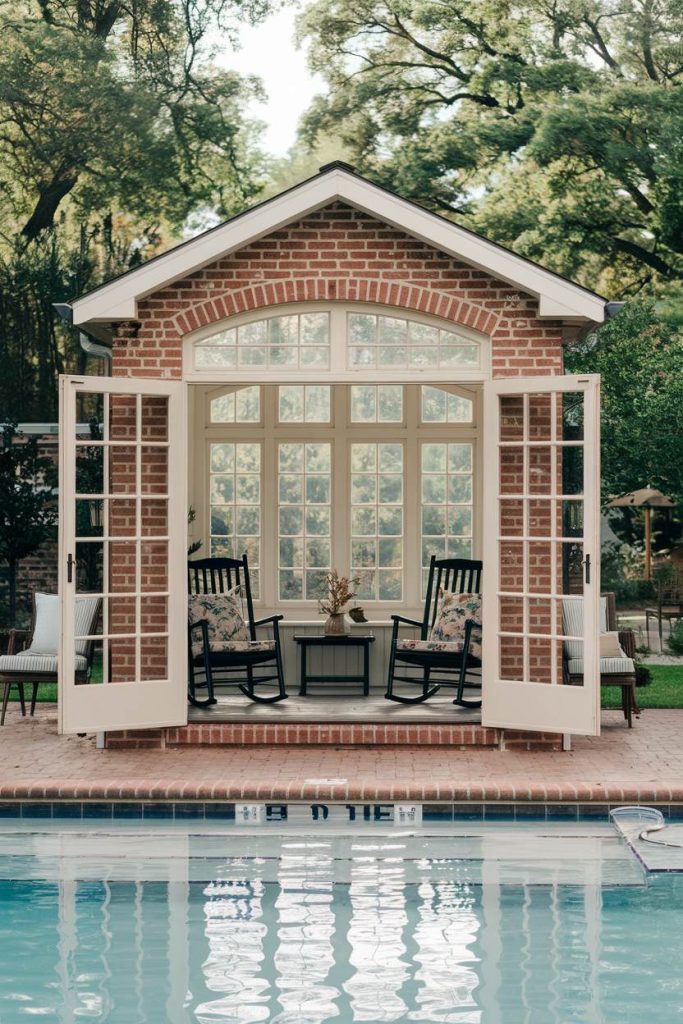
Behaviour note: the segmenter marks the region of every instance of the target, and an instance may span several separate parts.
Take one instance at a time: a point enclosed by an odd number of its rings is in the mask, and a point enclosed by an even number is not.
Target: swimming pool
[[[62,823],[24,822],[0,826],[0,1023],[13,1024],[38,1018],[49,1022],[105,1021],[117,1024],[256,1024],[338,1024],[418,1021],[451,1024],[645,1024],[683,1021],[683,875],[648,876],[608,824],[548,823],[432,826],[427,836],[385,829],[350,836],[337,829],[316,837],[294,828],[281,833],[248,833],[202,823],[201,835],[191,823]]]

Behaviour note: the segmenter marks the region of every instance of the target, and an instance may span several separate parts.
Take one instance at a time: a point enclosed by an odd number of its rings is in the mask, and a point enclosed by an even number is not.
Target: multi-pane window
[[[281,423],[329,423],[331,416],[331,403],[330,399],[331,389],[330,385],[285,385],[278,388],[278,418]]]
[[[473,467],[473,447],[471,443],[428,442],[421,445],[421,501],[423,586],[431,556],[444,557],[472,557]]]
[[[196,368],[225,370],[225,394],[216,388],[220,373],[204,385],[205,403],[196,402],[197,417],[203,416],[208,458],[208,489],[191,497],[197,515],[191,538],[203,542],[202,554],[248,556],[257,600],[275,611],[280,602],[301,602],[301,614],[309,617],[323,591],[326,572],[335,567],[341,574],[359,577],[358,601],[383,605],[373,613],[382,617],[401,606],[413,614],[421,605],[430,557],[471,557],[477,552],[473,496],[473,478],[478,415],[477,374],[483,365],[482,344],[467,333],[426,316],[422,322],[371,307],[319,309],[312,305],[234,326],[191,345]],[[197,461],[197,486],[205,464]],[[279,379],[267,371],[286,370]]]
[[[212,423],[258,423],[260,419],[260,386],[250,386],[227,394],[221,395],[211,400],[210,407],[210,419]]]
[[[369,600],[402,600],[404,547],[403,539],[404,465],[403,443],[352,443],[351,448],[350,468],[351,502],[351,571],[353,576],[360,578],[358,593],[361,598]]]
[[[244,552],[248,555],[253,592],[256,598],[259,594],[260,540],[261,534],[261,443],[212,443],[210,447],[210,551],[213,556],[240,557]]]
[[[399,385],[351,385],[350,390],[350,418],[352,423],[399,423],[403,421],[403,387]]]
[[[198,370],[217,369],[247,370],[251,368],[288,369],[323,369],[329,367],[330,343],[330,314],[326,312],[307,312],[281,315],[249,322],[234,328],[229,328],[193,344],[194,368]]]
[[[479,346],[471,340],[452,331],[435,326],[394,316],[355,312],[348,314],[348,364],[350,369],[375,368],[381,367],[398,369],[425,368],[441,369],[474,368],[479,367]]]
[[[315,600],[323,594],[324,577],[331,567],[332,445],[328,443],[287,442],[278,444],[278,480],[279,496],[278,519],[278,595],[280,600]]]
[[[443,389],[427,386],[421,386],[421,417],[423,423],[471,423],[473,416],[473,401],[456,394],[450,393]]]

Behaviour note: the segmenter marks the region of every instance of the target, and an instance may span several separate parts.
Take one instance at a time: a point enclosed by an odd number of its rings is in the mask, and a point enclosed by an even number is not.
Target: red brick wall
[[[470,327],[490,337],[493,375],[498,377],[562,373],[561,323],[538,320],[536,300],[476,269],[435,250],[403,233],[343,204],[334,204],[223,258],[139,303],[137,324],[119,324],[114,343],[113,373],[118,376],[181,377],[183,337],[199,328],[237,314],[296,301],[369,302],[415,310]],[[504,670],[514,678],[520,671],[522,645],[513,640],[507,643]],[[502,584],[520,576],[519,551],[503,551]],[[539,676],[547,675],[548,656],[541,641],[530,659]],[[502,612],[507,628],[519,626],[520,604],[514,601]],[[509,465],[511,490],[517,491],[519,466]],[[549,567],[539,551],[539,570],[548,573]],[[542,429],[545,411],[541,409],[537,426]]]
[[[138,306],[139,329],[126,324],[120,325],[114,344],[113,374],[119,375],[178,377],[182,374],[182,337],[199,327],[245,311],[296,301],[366,301],[409,308],[445,318],[488,334],[492,341],[492,360],[494,376],[560,373],[562,369],[561,324],[536,319],[537,301],[487,275],[357,211],[336,203],[264,238],[145,299]]]

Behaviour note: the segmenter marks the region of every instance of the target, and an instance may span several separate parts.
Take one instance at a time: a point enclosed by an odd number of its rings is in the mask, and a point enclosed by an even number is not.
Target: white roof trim
[[[552,319],[604,322],[604,299],[518,256],[387,191],[348,171],[335,167],[212,230],[172,250],[73,302],[73,323],[77,325],[135,319],[139,300],[181,279],[224,256],[335,201],[342,201],[406,233],[539,299],[539,316]]]

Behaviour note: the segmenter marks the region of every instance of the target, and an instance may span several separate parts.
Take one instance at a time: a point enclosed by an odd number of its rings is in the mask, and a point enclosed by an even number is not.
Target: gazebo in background
[[[652,573],[652,538],[651,521],[652,509],[674,507],[674,502],[669,498],[656,489],[647,487],[634,491],[613,499],[608,503],[608,507],[621,507],[644,508],[645,512],[645,578],[650,580]]]

